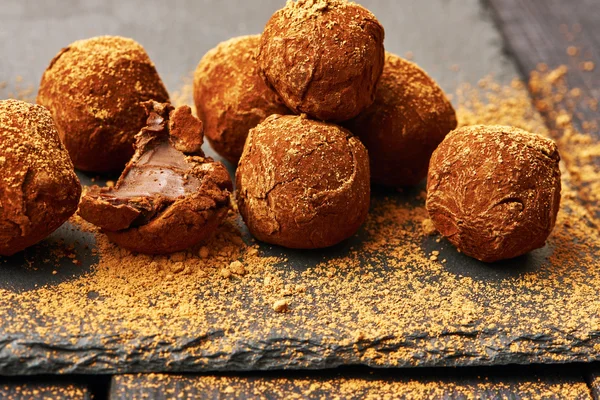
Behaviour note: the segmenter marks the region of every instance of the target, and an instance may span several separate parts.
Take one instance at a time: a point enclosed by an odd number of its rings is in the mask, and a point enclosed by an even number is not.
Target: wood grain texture
[[[590,371],[587,377],[587,381],[590,388],[591,393],[594,399],[600,399],[600,366],[594,366]]]
[[[544,376],[530,375],[478,376],[470,374],[445,377],[423,376],[404,376],[402,372],[396,371],[395,376],[375,372],[354,376],[350,374],[335,374],[295,376],[286,375],[256,376],[191,376],[156,374],[121,375],[113,378],[110,395],[110,400],[163,399],[175,398],[188,399],[198,398],[209,399],[234,399],[238,398],[259,399],[284,399],[329,398],[360,399],[366,398],[415,399],[429,398],[458,399],[476,398],[481,399],[497,399],[501,398],[520,399],[540,398],[547,399],[591,399],[590,392],[585,382],[578,376]]]
[[[551,0],[488,0],[497,17],[499,27],[505,37],[507,49],[511,52],[525,77],[541,63],[545,63],[551,68],[567,64],[570,72],[568,76],[570,86],[580,88],[592,97],[600,98],[600,54],[597,49],[600,44],[600,30],[597,26],[600,16],[600,3],[595,0],[577,0],[573,1]],[[585,61],[593,61],[597,67],[592,71],[583,71],[580,64]],[[569,46],[577,47],[579,54],[572,57],[567,53]]]
[[[590,147],[600,142],[600,132],[598,114],[598,104],[600,100],[600,30],[597,25],[600,18],[600,2],[593,0],[564,1],[558,0],[489,0],[505,39],[507,50],[513,54],[525,79],[534,70],[553,70],[561,67],[563,72],[564,85],[560,86],[553,84],[551,100],[547,91],[530,86],[532,96],[553,134],[558,141],[568,169],[578,186],[581,199],[594,219],[596,224],[600,224],[600,198],[597,194],[596,180],[600,173],[599,155],[595,149],[586,156],[581,155],[585,143]],[[582,133],[588,142],[575,142],[572,135],[573,131]],[[561,109],[572,118],[565,125],[559,117]],[[572,95],[572,90],[578,90],[578,95]],[[552,107],[544,107],[544,103],[550,103]]]

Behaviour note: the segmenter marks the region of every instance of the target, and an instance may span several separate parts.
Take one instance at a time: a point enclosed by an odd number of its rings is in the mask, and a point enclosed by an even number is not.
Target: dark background
[[[7,81],[11,86],[18,75],[22,77],[22,86],[33,85],[36,89],[43,72],[54,55],[73,41],[99,35],[119,35],[133,38],[142,44],[148,52],[170,92],[180,88],[185,77],[190,75],[205,52],[220,42],[235,36],[260,33],[271,14],[285,4],[285,0],[174,0],[170,1],[118,0],[57,0],[49,1],[27,0],[2,0],[0,6],[0,81]],[[501,52],[502,42],[500,35],[494,28],[487,6],[478,0],[362,0],[362,4],[374,13],[386,29],[385,49],[403,56],[412,51],[416,61],[441,84],[444,89],[451,92],[459,82],[474,81],[493,72],[502,82],[516,75],[513,65]]]

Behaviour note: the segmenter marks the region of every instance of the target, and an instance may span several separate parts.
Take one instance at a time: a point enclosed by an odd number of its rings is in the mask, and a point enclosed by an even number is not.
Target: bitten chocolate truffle
[[[281,97],[287,106],[297,113],[303,113],[320,120],[340,122],[356,116],[374,102],[376,85],[382,72],[384,63],[384,30],[373,14],[360,5],[342,0],[298,0],[288,2],[284,8],[276,12],[268,22],[262,35],[258,57],[259,68],[264,79]]]
[[[42,240],[60,226],[76,211],[81,193],[81,187],[68,154],[60,139],[51,115],[44,107],[15,100],[0,100],[0,255],[10,256]]]
[[[147,100],[168,101],[169,96],[153,64],[142,46],[133,40],[120,37],[103,36],[75,42],[63,49],[54,58],[42,76],[37,102],[49,109],[55,121],[61,138],[67,149],[76,168],[84,171],[99,172],[120,172],[133,154],[134,135],[145,125],[145,112],[140,103]]]
[[[369,151],[372,183],[397,187],[415,185],[426,177],[431,154],[448,133],[456,127],[457,123],[455,111],[440,87],[420,68],[415,64],[390,53],[386,53],[386,60],[383,73],[378,85],[374,103],[355,118],[347,122],[345,126],[358,137]]]
[[[256,55],[260,40],[260,35],[254,35],[234,38],[221,43],[205,55],[197,66],[194,77],[194,99],[199,118],[204,122],[204,134],[215,151],[233,164],[237,164],[249,131],[271,114],[291,114],[278,95],[268,87],[258,73]]]
[[[332,124],[314,121],[301,116],[285,116],[273,115],[250,131],[236,174],[238,208],[251,233],[259,240],[291,248],[313,249],[331,246],[353,235],[366,219],[369,207],[370,185],[367,149],[349,131]]]
[[[176,252],[200,243],[212,234],[226,215],[230,206],[231,180],[223,164],[204,156],[200,147],[202,143],[202,123],[191,114],[191,110],[187,105],[173,109],[169,103],[144,102],[148,115],[147,125],[136,137],[136,151],[114,188],[100,188],[94,185],[83,198],[80,207],[80,214],[83,218],[100,227],[110,240],[129,250],[149,254],[160,254]]]
[[[516,257],[543,246],[554,226],[560,202],[561,185],[559,163],[560,158],[556,145],[552,140],[513,127],[476,125],[458,129],[450,133],[434,152],[429,167],[427,190],[427,209],[437,230],[466,255],[488,262]]]

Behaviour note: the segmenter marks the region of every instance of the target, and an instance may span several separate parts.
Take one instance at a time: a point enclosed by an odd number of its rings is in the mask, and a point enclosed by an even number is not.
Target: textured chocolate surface
[[[142,253],[158,254],[176,252],[197,244],[211,235],[227,213],[232,184],[227,171],[221,163],[205,157],[200,148],[202,141],[202,123],[192,116],[188,105],[173,109],[170,105],[147,101],[148,124],[136,137],[136,151],[114,188],[92,187],[82,200],[79,214],[85,219],[102,228],[110,239],[125,248]]]
[[[261,241],[286,247],[310,249],[332,246],[353,235],[365,220],[369,209],[370,190],[368,155],[363,145],[348,131],[335,125],[314,121],[302,116],[285,116],[273,115],[250,131],[236,174],[238,208],[251,233]]]
[[[50,113],[43,107],[16,100],[0,100],[0,255],[12,255],[42,240],[60,226],[76,211],[81,191],[81,187],[68,154],[60,140]]]
[[[382,73],[384,62],[384,29],[372,13],[360,5],[342,0],[299,0],[288,2],[284,8],[276,12],[268,22],[262,35],[258,57],[259,68],[265,80],[281,97],[287,106],[297,113],[305,113],[319,120],[344,121],[357,115],[374,101],[376,85]]]
[[[199,118],[204,122],[204,132],[212,147],[220,155],[235,165],[241,156],[248,131],[272,114],[287,114],[291,113],[275,92],[268,88],[258,73],[256,57],[260,41],[260,34],[233,38],[220,44],[205,54],[195,70],[194,79],[194,100]]]
[[[52,60],[42,77],[36,102],[49,109],[57,125],[58,131],[77,169],[93,172],[120,172],[133,154],[134,135],[144,126],[145,112],[140,103],[147,100],[168,101],[169,96],[152,62],[141,45],[131,39],[109,36],[103,36],[74,42],[60,51]]]
[[[534,249],[543,247],[555,224],[560,202],[561,185],[559,163],[560,157],[555,143],[550,139],[512,127],[475,125],[458,129],[450,133],[435,151],[431,160],[427,186],[427,209],[438,231],[463,253],[483,261],[490,262],[520,256]]]

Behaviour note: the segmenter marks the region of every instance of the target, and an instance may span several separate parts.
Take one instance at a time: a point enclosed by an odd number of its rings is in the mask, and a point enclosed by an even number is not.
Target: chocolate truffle
[[[455,112],[451,104],[439,86],[420,68],[415,64],[387,52],[383,74],[378,84],[374,104],[344,125],[352,132],[358,136],[370,153],[371,181],[378,184],[397,187],[417,184],[426,176],[431,154],[448,133],[456,128],[457,122]]]
[[[200,147],[202,143],[202,123],[191,114],[191,110],[187,105],[174,109],[168,103],[144,102],[148,115],[147,125],[136,137],[136,152],[113,189],[94,186],[83,198],[80,207],[80,216],[103,229],[110,240],[132,251],[150,254],[161,254],[179,251],[200,243],[212,234],[226,215],[230,206],[231,180],[223,164],[204,156]]]
[[[168,101],[169,96],[153,64],[142,46],[133,40],[120,37],[103,36],[75,42],[63,49],[54,58],[42,76],[37,102],[49,109],[55,121],[61,138],[67,149],[76,168],[84,171],[101,172],[121,171],[133,154],[134,135],[145,125],[145,112],[140,103],[151,99],[161,102]]]
[[[367,149],[349,131],[332,124],[314,121],[301,116],[285,116],[273,115],[250,131],[236,174],[238,208],[251,233],[261,241],[286,247],[307,249],[328,247],[338,243],[354,234],[365,220],[369,207],[370,185]]]
[[[81,187],[68,154],[60,139],[54,123],[48,110],[41,106],[15,100],[0,100],[0,255],[8,256],[18,252],[42,240],[60,226],[76,211],[81,193]]]
[[[298,0],[288,2],[284,8],[276,12],[268,22],[262,35],[258,57],[259,68],[265,80],[281,97],[287,106],[297,113],[305,113],[317,119],[340,122],[354,117],[374,102],[375,88],[384,67],[384,30],[373,14],[360,5],[342,0]]]
[[[216,152],[235,165],[241,156],[248,131],[272,114],[291,114],[274,91],[267,87],[257,70],[256,55],[260,40],[260,35],[253,35],[234,38],[221,43],[205,55],[197,66],[194,77],[194,99],[199,118],[204,122],[204,134]]]
[[[434,152],[429,167],[427,190],[427,209],[437,230],[462,252],[481,261],[489,262],[516,257],[543,246],[554,226],[560,202],[561,185],[559,163],[560,158],[556,145],[552,140],[513,127],[476,125],[458,129],[450,133]]]

